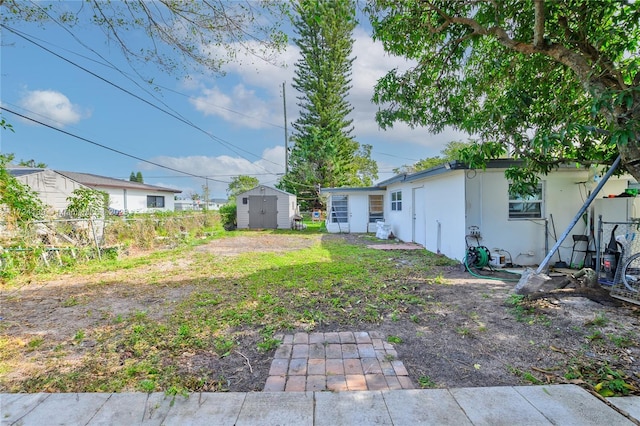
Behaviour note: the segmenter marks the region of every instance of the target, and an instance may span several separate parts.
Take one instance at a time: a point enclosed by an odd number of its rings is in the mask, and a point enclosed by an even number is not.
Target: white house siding
[[[61,213],[65,211],[68,205],[67,198],[73,195],[73,191],[79,188],[84,188],[83,185],[57,173],[52,170],[46,169],[38,172],[19,176],[15,179],[28,186],[33,190],[39,194],[39,198],[44,204],[57,213]]]
[[[99,189],[109,194],[110,208],[117,210],[121,210],[129,212],[146,213],[157,211],[174,211],[175,204],[174,193],[170,192],[147,190],[142,190],[127,188],[101,188]],[[164,198],[164,207],[160,208],[152,207],[147,207],[147,196],[156,196]]]
[[[508,204],[508,182],[504,176],[504,170],[496,169],[483,171],[466,171],[466,232],[468,233],[471,226],[477,226],[481,236],[480,244],[492,251],[499,249],[505,250],[511,255],[513,263],[523,265],[537,265],[546,257],[545,244],[545,218],[549,220],[547,245],[550,249],[555,243],[553,227],[550,218],[552,214],[557,237],[564,232],[586,199],[590,190],[595,187],[595,183],[585,183],[588,179],[588,172],[579,170],[560,170],[543,177],[544,199],[542,219],[509,219]],[[602,194],[620,194],[627,186],[628,178],[612,178],[603,189]],[[569,236],[560,248],[560,258],[569,264],[573,240]],[[587,224],[580,219],[568,235],[589,233]],[[475,244],[475,239],[471,238],[470,242]],[[558,259],[556,254],[553,259]]]
[[[455,171],[451,173],[435,176],[425,182],[426,207],[425,211],[426,227],[426,241],[424,245],[426,249],[435,253],[439,252],[455,259],[462,260],[466,251],[466,246],[464,241],[465,233],[465,176],[463,171]]]
[[[385,205],[384,216],[385,214],[385,221],[391,228],[391,230],[396,237],[403,241],[413,241],[413,229],[412,225],[413,215],[412,188],[417,188],[421,186],[414,183],[399,182],[388,186],[384,201]],[[397,191],[402,191],[402,210],[392,210],[392,193]]]
[[[396,237],[403,241],[412,241],[422,245],[428,250],[434,252],[440,252],[450,257],[462,260],[465,253],[464,233],[465,213],[464,197],[465,189],[464,172],[453,172],[408,183],[404,182],[388,185],[385,203],[385,217]],[[391,192],[402,191],[402,210],[396,211],[391,210]]]
[[[262,185],[240,194],[236,197],[237,213],[237,225],[238,229],[247,229],[250,227],[249,218],[249,211],[250,207],[249,203],[243,205],[243,198],[248,198],[254,196],[277,196],[277,229],[290,229],[292,225],[293,220],[297,207],[297,199],[295,195],[270,187]]]
[[[348,219],[348,223],[337,223],[332,221],[331,208],[331,197],[330,195],[327,204],[326,226],[329,233],[346,233],[350,232],[355,233],[376,233],[378,224],[369,222],[369,195],[383,195],[383,201],[385,208],[384,216],[386,221],[387,196],[384,190],[364,190],[356,188],[350,190],[338,190],[329,194],[334,195],[347,196]]]

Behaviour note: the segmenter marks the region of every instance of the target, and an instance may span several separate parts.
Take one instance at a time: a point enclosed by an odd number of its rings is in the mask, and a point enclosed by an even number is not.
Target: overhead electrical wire
[[[230,182],[207,177],[208,176],[199,175],[177,169],[154,162],[110,147],[66,131],[45,123],[24,115],[0,105],[0,109],[24,119],[46,127],[72,137],[124,156],[149,164],[168,170],[198,178],[229,184]]]
[[[31,37],[20,31],[9,27],[4,24],[0,23],[1,26],[16,35],[68,63],[135,98],[152,107],[203,133],[215,141],[226,147],[241,157],[249,161],[257,167],[261,168],[268,173],[254,175],[281,175],[281,173],[272,172],[260,165],[250,161],[236,150],[242,151],[264,161],[280,166],[279,164],[236,146],[229,142],[204,130],[183,116],[147,90],[93,49],[85,44],[72,32],[54,18],[50,16],[52,20],[73,36],[76,41],[102,59],[106,63],[101,63],[85,56],[71,52],[86,59],[103,65],[107,64],[111,68],[119,72],[133,83],[167,108],[170,112],[160,107],[82,66],[70,60],[34,41]],[[8,112],[12,113],[34,122],[117,153],[160,167],[190,176],[226,183],[229,183],[205,176],[197,175],[175,169],[152,162],[89,140],[46,124],[8,109],[2,108]],[[250,116],[231,109],[211,104],[211,105],[245,117]],[[282,179],[299,186],[305,186],[311,188],[317,187],[296,182],[283,176]],[[160,85],[155,85],[163,89],[186,97],[190,96]],[[379,152],[379,154],[413,161],[417,160]],[[278,128],[283,128],[282,126],[260,120],[262,122]],[[136,72],[139,78],[141,76]]]
[[[249,160],[237,151],[238,150],[275,165],[280,166],[279,164],[255,154],[247,150],[241,148],[223,139],[208,132],[186,119],[175,113],[170,112],[156,105],[128,90],[114,83],[86,68],[62,56],[29,38],[18,31],[9,27],[4,24],[0,23],[0,26],[49,53],[89,74],[110,85],[139,100],[144,103],[201,132],[223,145],[242,158]],[[268,172],[268,170],[257,164],[255,165],[261,168]]]

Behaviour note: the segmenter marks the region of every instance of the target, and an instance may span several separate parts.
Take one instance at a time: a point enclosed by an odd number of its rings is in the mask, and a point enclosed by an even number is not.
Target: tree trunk
[[[640,183],[640,140],[636,139],[635,141],[630,141],[625,144],[618,144],[618,149],[622,159],[622,163],[624,168]]]

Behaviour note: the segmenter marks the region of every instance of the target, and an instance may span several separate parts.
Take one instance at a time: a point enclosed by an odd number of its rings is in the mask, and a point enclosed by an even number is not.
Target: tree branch
[[[533,46],[537,48],[542,48],[544,45],[545,18],[544,0],[534,0],[535,19],[534,26],[534,31]]]

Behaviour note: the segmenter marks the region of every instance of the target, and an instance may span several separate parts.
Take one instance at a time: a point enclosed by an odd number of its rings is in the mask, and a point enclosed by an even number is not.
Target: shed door
[[[277,229],[277,196],[249,196],[249,228],[254,229]]]

